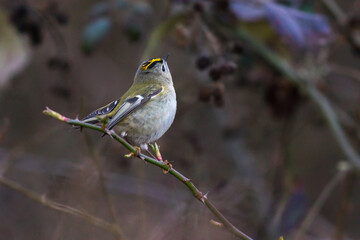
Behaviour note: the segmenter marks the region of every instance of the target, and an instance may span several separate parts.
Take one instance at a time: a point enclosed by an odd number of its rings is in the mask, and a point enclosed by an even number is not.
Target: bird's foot
[[[115,131],[114,130],[110,130],[108,129],[103,125],[102,127],[105,132],[103,135],[104,136],[107,134],[108,135],[112,138],[114,137],[111,135],[115,134]]]

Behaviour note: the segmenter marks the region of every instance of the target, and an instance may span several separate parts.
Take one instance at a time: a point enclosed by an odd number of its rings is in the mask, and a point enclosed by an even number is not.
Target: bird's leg
[[[112,134],[116,133],[115,132],[114,130],[110,130],[106,128],[104,128],[104,131],[107,132],[103,134],[102,137],[103,137],[107,134],[108,135],[112,138],[113,138]]]
[[[106,128],[108,121],[108,117],[107,116],[103,118],[100,117],[98,118],[99,120],[102,124],[101,123],[101,128],[105,131],[109,130]]]
[[[168,167],[168,169],[167,170],[163,169],[162,169],[164,174],[168,173],[171,169],[172,168],[172,164],[166,160],[163,160],[162,156],[160,152],[160,146],[158,146],[156,142],[153,144],[149,144],[152,148],[152,149],[154,152],[156,156],[156,159],[160,161],[165,163]]]
[[[146,149],[146,150],[149,155],[154,158],[157,159],[156,155],[155,157],[154,155],[148,148],[147,146]],[[150,144],[149,145],[152,147]]]

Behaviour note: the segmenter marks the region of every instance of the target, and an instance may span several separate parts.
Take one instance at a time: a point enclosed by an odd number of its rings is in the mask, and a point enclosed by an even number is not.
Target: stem
[[[307,214],[300,227],[295,237],[295,240],[299,240],[304,239],[303,236],[305,234],[323,206],[326,200],[327,200],[331,193],[335,188],[342,180],[346,175],[348,171],[344,170],[339,170],[335,176],[331,178],[330,182],[327,184],[319,195],[315,202]]]
[[[336,20],[341,27],[344,27],[347,21],[347,16],[337,4],[334,0],[321,0],[322,3],[330,13]]]
[[[137,157],[149,163],[161,168],[172,175],[188,187],[188,188],[198,200],[205,204],[208,208],[218,219],[223,224],[225,228],[231,232],[237,237],[243,240],[252,240],[251,238],[242,232],[230,223],[212,203],[208,200],[207,196],[202,194],[191,181],[190,179],[186,177],[176,170],[165,163],[143,154],[139,154]],[[120,143],[133,154],[136,155],[136,149],[113,131],[107,131],[100,126],[95,125],[86,123],[76,119],[72,119],[65,117],[58,113],[48,108],[42,112],[45,114],[61,121],[71,125],[76,126],[87,128],[108,134],[112,138]]]
[[[252,239],[244,233],[239,230],[234,226],[222,215],[220,211],[218,211],[216,207],[208,200],[206,196],[204,196],[204,202],[205,204],[208,208],[218,219],[226,228],[236,236],[243,240]]]
[[[350,172],[344,179],[341,187],[342,193],[341,192],[342,197],[341,198],[340,205],[337,212],[336,227],[334,233],[333,240],[339,240],[344,239],[344,230],[346,229],[347,225],[347,221],[352,209],[352,200],[355,190],[357,176],[354,172]]]
[[[89,222],[94,225],[104,229],[116,235],[120,238],[118,231],[118,229],[116,225],[108,222],[75,208],[62,204],[56,202],[48,199],[44,195],[40,195],[30,190],[23,187],[17,183],[11,180],[4,177],[0,177],[0,181],[1,183],[31,199],[45,206],[54,210],[81,218]]]
[[[90,154],[91,154],[91,159],[93,160],[93,164],[96,166],[99,176],[99,182],[101,190],[104,195],[108,205],[113,223],[116,225],[118,233],[119,239],[120,240],[125,239],[123,231],[116,213],[115,205],[107,188],[106,187],[106,182],[102,169],[101,163],[101,159],[95,149],[94,146],[91,141],[90,137],[86,134],[85,135],[85,140],[88,146]]]
[[[340,7],[334,0],[321,0],[322,3],[336,21],[340,28],[340,29],[344,34],[351,46],[352,46],[356,49],[360,48],[360,41],[355,32],[353,32],[351,28],[349,28],[347,24],[348,20],[348,17]]]

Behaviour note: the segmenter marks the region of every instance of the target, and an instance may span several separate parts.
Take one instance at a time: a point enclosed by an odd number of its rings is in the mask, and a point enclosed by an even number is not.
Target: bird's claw
[[[110,130],[104,127],[104,124],[102,127],[105,132],[103,136],[107,135],[106,134],[110,136],[112,138],[114,137],[111,135],[115,134],[115,131],[114,130]]]

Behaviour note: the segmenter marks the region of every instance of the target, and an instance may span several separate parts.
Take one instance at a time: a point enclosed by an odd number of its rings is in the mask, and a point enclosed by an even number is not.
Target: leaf
[[[83,34],[82,50],[87,53],[88,53],[92,52],[99,42],[107,35],[111,28],[112,22],[110,18],[106,17],[101,17],[90,22],[85,28]]]
[[[293,8],[289,8],[275,3],[270,2],[264,4],[266,14],[268,19],[270,23],[278,33],[286,42],[294,47],[301,49],[307,49],[315,47],[326,43],[330,40],[331,34],[331,28],[327,19],[323,16],[319,14],[306,13]]]

